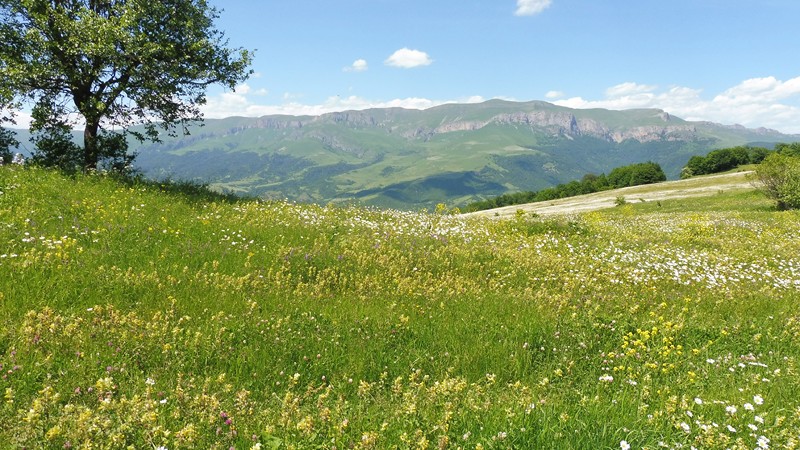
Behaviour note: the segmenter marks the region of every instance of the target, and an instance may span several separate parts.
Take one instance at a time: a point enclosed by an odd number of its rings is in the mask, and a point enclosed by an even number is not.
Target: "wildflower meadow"
[[[205,200],[149,184],[123,183],[101,175],[63,176],[56,172],[14,165],[0,168],[0,448],[172,449],[507,449],[755,449],[800,448],[800,214],[776,209],[757,191],[721,193],[707,198],[634,203],[575,216],[491,218],[280,202]]]

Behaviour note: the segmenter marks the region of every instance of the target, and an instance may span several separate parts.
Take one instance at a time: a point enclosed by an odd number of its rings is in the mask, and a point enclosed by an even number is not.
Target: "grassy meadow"
[[[573,216],[542,218],[523,215],[509,220],[274,202],[208,200],[160,190],[158,185],[126,185],[102,176],[65,177],[55,172],[17,166],[0,168],[0,448],[185,449],[407,449],[580,449],[799,448],[800,440],[800,213],[776,211],[758,192],[722,192],[712,197],[639,203]]]

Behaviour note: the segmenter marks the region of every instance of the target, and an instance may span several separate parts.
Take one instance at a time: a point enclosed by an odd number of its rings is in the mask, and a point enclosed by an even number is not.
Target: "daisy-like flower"
[[[736,433],[738,431],[733,426],[729,425],[728,425],[727,426],[728,431],[732,433]]]
[[[754,411],[754,407],[753,405],[749,403],[745,403],[743,406],[744,409],[748,411]]]
[[[757,405],[762,405],[764,400],[763,397],[757,394],[753,398],[753,402]]]
[[[630,450],[630,445],[626,440],[622,440],[621,442],[620,440],[620,449],[623,450]]]
[[[700,405],[704,404],[703,403],[703,400],[701,398],[697,397],[695,397],[694,400],[695,404]]]
[[[733,415],[737,412],[737,408],[735,406],[731,405],[730,405],[725,408],[725,409],[728,414]]]

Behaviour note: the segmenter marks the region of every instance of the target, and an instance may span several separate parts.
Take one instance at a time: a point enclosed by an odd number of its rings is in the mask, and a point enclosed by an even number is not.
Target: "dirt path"
[[[740,172],[706,176],[682,180],[671,181],[650,185],[637,186],[607,191],[550,201],[509,206],[466,214],[473,215],[496,217],[506,217],[515,215],[520,209],[526,212],[534,212],[541,215],[558,214],[568,214],[584,212],[612,207],[616,205],[616,200],[619,196],[623,196],[627,202],[656,201],[669,199],[705,196],[713,195],[721,191],[742,190],[755,189],[750,176],[752,171]]]

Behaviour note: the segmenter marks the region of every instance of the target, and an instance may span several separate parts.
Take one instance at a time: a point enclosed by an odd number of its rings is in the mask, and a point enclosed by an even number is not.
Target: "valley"
[[[431,209],[440,202],[454,207],[508,192],[541,189],[580,178],[587,173],[601,174],[626,164],[650,161],[660,164],[670,179],[675,179],[691,155],[703,155],[712,149],[745,144],[763,145],[800,140],[798,136],[786,135],[771,130],[686,121],[659,110],[576,110],[541,102],[512,102],[493,100],[478,104],[450,104],[424,110],[408,110],[396,108],[332,113],[319,116],[276,116],[207,120],[202,128],[191,128],[192,135],[180,138],[163,137],[163,143],[136,146],[138,166],[150,177],[192,180],[209,184],[216,189],[268,199],[284,199],[321,204],[336,203],[395,208],[406,210]]]

